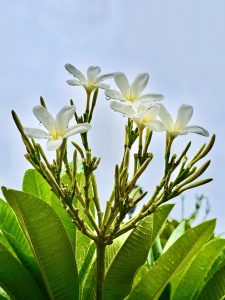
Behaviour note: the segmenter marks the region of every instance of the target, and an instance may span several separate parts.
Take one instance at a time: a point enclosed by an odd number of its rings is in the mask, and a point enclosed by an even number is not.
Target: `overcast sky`
[[[225,0],[212,1],[208,0],[160,0],[156,1],[148,0],[104,0],[80,0],[48,1],[12,0],[1,2],[0,35],[1,40],[0,53],[0,108],[1,129],[0,184],[15,188],[20,188],[24,171],[29,167],[23,156],[24,148],[11,118],[10,112],[12,108],[16,110],[25,126],[39,126],[32,113],[32,107],[38,103],[40,94],[44,97],[53,115],[63,106],[67,104],[70,98],[74,98],[78,111],[82,111],[84,103],[84,93],[81,89],[68,86],[65,82],[69,77],[64,68],[66,62],[72,63],[84,72],[89,65],[100,65],[103,72],[124,71],[131,80],[139,72],[150,72],[150,82],[147,90],[165,94],[164,103],[171,112],[175,113],[179,105],[184,102],[194,106],[193,124],[201,125],[217,135],[216,144],[210,156],[212,163],[205,176],[213,177],[214,181],[208,185],[188,193],[186,207],[188,213],[193,205],[192,198],[197,194],[203,193],[209,197],[212,206],[210,217],[218,217],[217,232],[225,232],[225,178],[224,174],[225,166],[225,58]],[[120,160],[123,143],[123,126],[126,120],[118,114],[111,111],[103,93],[101,92],[91,134],[91,141],[94,154],[103,158],[97,174],[101,188],[101,202],[105,203],[112,184],[114,164]],[[151,151],[155,152],[155,159],[142,183],[145,188],[151,187],[160,178],[160,174],[164,145],[164,134],[155,135]],[[207,138],[190,135],[177,139],[175,149],[180,152],[187,141],[193,140],[192,154]],[[178,198],[174,214],[180,216],[180,200]]]

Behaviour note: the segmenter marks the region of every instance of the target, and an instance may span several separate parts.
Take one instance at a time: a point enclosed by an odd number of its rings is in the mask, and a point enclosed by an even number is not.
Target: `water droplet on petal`
[[[110,97],[108,96],[106,96],[106,100],[110,100]]]
[[[40,124],[38,125],[43,126],[43,123],[41,122],[38,123]]]

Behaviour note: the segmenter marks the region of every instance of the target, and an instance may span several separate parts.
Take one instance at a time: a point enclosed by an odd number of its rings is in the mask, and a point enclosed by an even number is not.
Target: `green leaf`
[[[7,247],[8,250],[19,258],[24,267],[29,271],[31,275],[38,283],[44,290],[43,280],[38,265],[33,256],[33,254],[29,244],[23,233],[14,213],[9,204],[4,201],[0,199],[0,228],[8,243],[11,247]],[[6,246],[6,243],[3,244]]]
[[[0,287],[0,300],[10,300],[10,298],[8,294]]]
[[[189,266],[185,271],[184,275],[180,278],[179,283],[173,295],[173,299],[188,300],[193,299],[193,298],[198,290],[201,290],[204,284],[204,281],[208,273],[216,259],[217,259],[225,247],[225,239],[213,239],[206,244],[197,254]]]
[[[42,200],[26,193],[13,190],[8,190],[3,187],[3,192],[7,200],[15,212],[20,223],[33,250],[36,259],[38,263],[50,297],[50,298],[57,299],[78,299],[79,295],[79,291],[78,274],[73,251],[65,230],[59,218],[51,207]]]
[[[7,249],[4,245],[0,243],[0,284],[9,295],[13,298],[23,300],[39,300],[46,299],[45,296],[41,292],[38,286],[26,270],[20,263]]]
[[[158,208],[156,212],[142,220],[139,224],[130,234],[125,241],[121,246],[117,253],[114,257],[106,273],[105,283],[104,290],[105,299],[110,300],[118,299],[117,300],[122,299],[129,294],[133,282],[134,276],[139,267],[144,264],[148,256],[149,250],[167,217],[173,207],[171,203]]]
[[[5,246],[10,253],[15,257],[17,258],[17,256],[13,249],[11,245],[3,234],[1,230],[0,233],[0,243]]]
[[[140,267],[135,275],[135,278],[134,279],[132,288],[136,286],[138,283],[149,270],[149,267],[145,264]]]
[[[36,261],[33,256],[33,255],[32,251],[30,255],[28,255],[26,251],[25,253],[23,250],[20,246],[20,244],[18,240],[7,232],[3,231],[4,235],[9,243],[16,254],[17,257],[33,278],[38,284],[41,289],[42,289],[43,293],[47,294],[46,288],[44,283],[43,278],[41,274],[40,269]]]
[[[186,229],[186,220],[185,220],[181,222],[174,230],[168,240],[163,249],[163,253],[165,253],[172,244],[174,244],[175,241],[181,236],[185,233]]]
[[[26,171],[26,172],[23,179],[23,191],[41,199],[47,203],[53,208],[56,213],[60,218],[63,224],[71,243],[73,250],[75,250],[75,240],[76,230],[75,226],[72,222],[71,218],[63,207],[60,200],[56,196],[51,190],[50,186],[49,185],[46,181],[37,171],[33,169],[30,169]]]
[[[215,273],[215,274],[211,280],[209,281],[200,295],[197,299],[200,300],[220,300],[224,299],[225,295],[225,266]]]
[[[82,283],[85,279],[89,271],[92,264],[94,255],[96,248],[96,246],[94,242],[92,242],[86,254],[87,255],[84,255],[83,263],[79,273],[79,280],[81,286],[82,284]]]
[[[26,239],[23,233],[14,213],[10,206],[4,201],[0,198],[0,229],[5,232],[6,232],[14,237],[18,242],[22,251],[28,255],[32,256],[32,253],[29,244]]]
[[[89,271],[83,287],[82,292],[80,299],[83,300],[96,300],[96,289],[97,281],[96,274],[97,270],[96,263],[96,255],[93,260],[93,262]]]
[[[49,185],[43,177],[34,169],[28,169],[25,173],[23,179],[22,187],[22,191],[29,193],[49,203],[51,202],[51,197],[52,193]]]
[[[84,261],[84,257],[86,256],[92,241],[91,239],[82,233],[78,230],[76,232],[76,247],[75,256],[77,264],[78,271],[79,273],[81,269]]]
[[[113,240],[113,243],[111,245],[107,245],[105,253],[105,270],[108,270],[108,268],[110,265],[114,257],[118,251],[121,245],[125,242],[126,238],[130,235],[130,232],[128,232],[120,236]]]
[[[196,253],[208,240],[212,236],[215,225],[215,220],[211,220],[203,223],[195,227],[188,230],[158,259],[156,263],[143,278],[135,288],[131,292],[128,298],[129,300],[144,299],[158,299],[165,287],[170,281],[175,272],[178,272],[184,268],[191,260]]]

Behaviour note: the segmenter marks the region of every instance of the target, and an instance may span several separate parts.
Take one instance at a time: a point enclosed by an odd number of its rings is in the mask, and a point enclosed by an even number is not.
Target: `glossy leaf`
[[[105,298],[106,300],[122,299],[129,294],[133,282],[134,276],[139,267],[144,264],[148,256],[149,250],[161,228],[163,224],[166,220],[173,206],[172,204],[168,204],[158,208],[156,212],[142,220],[136,228],[131,232],[114,257],[106,273],[104,292]]]
[[[79,273],[79,280],[81,285],[87,276],[91,267],[93,260],[96,248],[96,246],[94,242],[92,242],[86,254],[87,255],[84,255],[83,263]]]
[[[209,281],[200,295],[197,299],[200,300],[221,300],[225,298],[225,267],[224,267],[217,271],[211,280]]]
[[[5,232],[6,232],[15,238],[18,242],[22,251],[26,254],[32,256],[32,253],[29,244],[26,239],[16,218],[15,214],[9,204],[4,201],[0,198],[0,229]]]
[[[42,200],[26,193],[13,190],[8,190],[4,187],[3,192],[8,202],[14,210],[21,225],[31,245],[46,285],[50,298],[73,300],[78,299],[79,292],[78,275],[76,264],[73,251],[65,230],[59,218],[51,207]]]
[[[86,278],[80,299],[83,300],[96,300],[96,283],[97,285],[96,274],[97,271],[96,266],[96,256],[94,256],[93,261],[93,262],[89,271]]]
[[[215,220],[211,220],[203,223],[195,227],[190,229],[175,242],[157,261],[155,265],[149,270],[138,284],[132,291],[128,298],[129,300],[144,299],[158,299],[160,295],[163,291],[166,286],[170,281],[175,272],[179,272],[185,266],[189,263],[198,250],[206,243],[211,236],[215,227]]]
[[[183,220],[174,230],[168,240],[163,249],[163,253],[167,251],[170,246],[181,236],[185,233],[186,229],[186,220]]]
[[[11,246],[6,248],[13,253],[18,257],[23,265],[30,273],[33,278],[44,288],[42,277],[37,263],[34,257],[31,249],[29,244],[22,231],[15,214],[9,204],[4,201],[0,199],[0,228],[7,241]]]
[[[49,185],[46,181],[37,171],[33,169],[30,169],[26,171],[26,172],[23,179],[23,191],[41,199],[47,203],[53,208],[56,213],[60,218],[65,228],[71,243],[73,249],[75,250],[75,238],[76,230],[75,226],[72,222],[71,218],[63,207],[60,201],[56,196],[51,190]]]
[[[46,299],[45,296],[41,292],[38,286],[24,267],[20,263],[5,247],[5,246],[0,243],[0,284],[9,295],[13,298],[23,300],[39,300]]]
[[[203,287],[205,278],[212,266],[215,261],[224,249],[225,247],[225,239],[213,239],[206,244],[197,254],[187,269],[179,282],[179,284],[176,289],[173,296],[173,300],[189,300],[193,298],[198,290]]]

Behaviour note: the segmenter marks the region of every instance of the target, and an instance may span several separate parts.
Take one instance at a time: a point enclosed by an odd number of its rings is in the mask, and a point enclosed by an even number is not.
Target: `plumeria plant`
[[[70,100],[70,105],[63,107],[55,118],[49,113],[44,99],[40,97],[40,105],[33,107],[33,113],[46,130],[24,127],[15,111],[11,113],[27,150],[25,156],[34,168],[24,175],[23,193],[3,188],[3,194],[14,211],[34,255],[36,273],[37,277],[30,275],[36,283],[33,290],[37,290],[37,281],[44,289],[28,299],[139,299],[166,299],[159,296],[167,293],[171,269],[168,267],[168,276],[158,288],[157,282],[154,292],[149,286],[154,286],[154,279],[149,284],[147,280],[159,274],[153,262],[161,256],[162,266],[168,258],[168,251],[163,254],[159,247],[160,241],[159,233],[173,205],[166,203],[180,195],[187,190],[209,183],[213,178],[199,179],[209,166],[210,160],[199,165],[200,161],[205,158],[213,146],[215,139],[215,134],[189,160],[188,155],[191,142],[186,145],[181,153],[174,153],[172,146],[174,140],[185,134],[194,133],[209,137],[208,131],[202,127],[188,124],[192,117],[193,109],[191,105],[181,104],[175,121],[162,103],[163,95],[156,93],[142,94],[148,83],[149,77],[147,73],[138,74],[130,85],[125,73],[117,72],[100,75],[101,71],[100,67],[89,66],[86,75],[70,64],[66,64],[65,68],[73,78],[66,81],[71,86],[84,88],[86,93],[86,109],[82,115],[77,114],[75,105],[80,105]],[[115,166],[113,189],[108,200],[99,200],[98,192],[102,182],[97,183],[95,172],[101,160],[92,153],[88,137],[92,127],[91,124],[98,98],[99,92],[109,100],[109,108],[126,116],[127,120],[124,131],[124,150],[122,159]],[[152,160],[151,141],[158,132],[165,132],[165,144],[163,176],[155,187],[149,187],[149,191],[144,191],[139,185],[139,178],[144,175]],[[192,243],[190,247],[181,241],[174,242],[176,247],[189,247],[188,255],[192,255],[211,237],[215,224],[210,220],[206,225],[189,229],[186,239]],[[49,251],[53,260],[56,254],[64,260],[60,270],[67,281],[60,293],[57,289],[57,279],[53,280],[58,267],[46,262]],[[113,78],[118,89],[111,89],[106,80]],[[47,139],[47,151],[39,144],[39,139]],[[48,151],[55,151],[55,158],[50,162]],[[68,147],[73,147],[73,156],[68,158]],[[57,223],[53,223],[53,212],[59,216]],[[44,237],[50,248],[42,249]],[[79,133],[83,144],[77,144],[76,137]],[[60,238],[62,239],[60,245],[63,249],[62,253],[57,249]],[[76,252],[74,261],[74,238],[76,242]],[[1,286],[10,292],[6,282]],[[13,251],[17,253],[18,248],[14,242]],[[57,227],[62,226],[68,237]],[[171,268],[175,268],[176,261],[171,262]],[[73,268],[72,274],[64,268]],[[69,288],[76,280],[76,287]],[[209,226],[211,231],[204,237]],[[73,254],[68,263],[68,256]],[[58,235],[59,240],[53,244]],[[193,299],[191,298],[173,298],[177,299]],[[202,238],[201,244],[197,238]],[[3,227],[2,232],[8,231]],[[69,242],[64,241],[69,237]],[[73,251],[67,250],[72,247]],[[149,272],[153,273],[150,278]],[[38,238],[34,241],[36,234]]]

